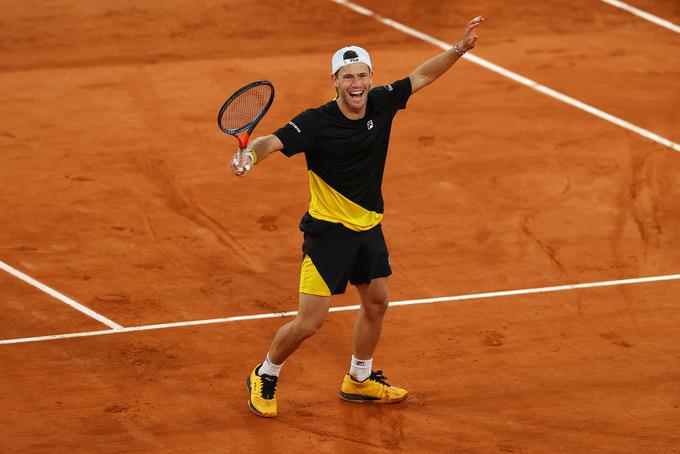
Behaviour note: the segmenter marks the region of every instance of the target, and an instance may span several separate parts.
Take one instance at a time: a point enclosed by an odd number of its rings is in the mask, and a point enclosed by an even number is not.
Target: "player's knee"
[[[377,310],[383,313],[386,311],[389,305],[389,300],[386,296],[385,298],[380,300],[375,303],[375,305],[377,308]]]
[[[294,326],[294,330],[296,335],[298,339],[303,340],[313,336],[320,329],[323,324],[323,320],[311,319],[296,319]]]
[[[299,340],[304,340],[313,336],[318,330],[320,328],[314,325],[303,325],[299,327],[296,333]]]
[[[364,305],[366,309],[370,314],[375,315],[383,315],[386,311],[389,305],[389,299],[387,294],[382,295],[375,295],[367,300]]]

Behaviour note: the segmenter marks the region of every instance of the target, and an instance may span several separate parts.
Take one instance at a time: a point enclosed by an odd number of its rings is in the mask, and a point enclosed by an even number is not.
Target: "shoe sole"
[[[252,403],[250,398],[249,396],[248,405],[248,406],[252,412],[261,417],[268,418],[272,418],[276,416],[275,414],[268,414],[262,413],[255,408]],[[248,392],[250,393],[251,391],[251,387],[250,376],[248,376],[246,380],[246,384]]]
[[[357,403],[378,403],[385,404],[398,403],[404,401],[409,396],[406,393],[402,398],[398,399],[381,399],[371,398],[363,395],[346,393],[340,390],[339,395],[340,399],[348,402]]]

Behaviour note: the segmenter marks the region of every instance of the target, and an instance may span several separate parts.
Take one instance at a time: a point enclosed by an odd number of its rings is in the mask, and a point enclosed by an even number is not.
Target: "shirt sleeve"
[[[412,93],[412,88],[410,79],[408,76],[403,79],[396,81],[391,84],[378,87],[372,90],[370,94],[377,106],[381,110],[389,110],[394,112],[406,108],[406,104]]]
[[[298,153],[311,151],[314,145],[316,130],[316,116],[311,109],[301,113],[295,117],[280,129],[276,130],[273,134],[278,137],[285,147],[281,150],[288,158]]]

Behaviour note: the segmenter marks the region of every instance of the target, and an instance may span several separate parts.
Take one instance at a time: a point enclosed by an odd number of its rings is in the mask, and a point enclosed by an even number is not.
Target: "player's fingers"
[[[484,19],[480,17],[474,19],[468,23],[467,29],[473,29],[479,26],[484,20]]]
[[[467,27],[465,31],[465,34],[468,35],[472,34],[474,31],[479,25],[480,24],[475,24],[477,25],[472,25]]]
[[[238,152],[234,154],[234,155],[231,162],[231,168],[233,173],[238,176],[243,176],[244,174],[244,169],[243,165],[240,161]]]
[[[238,176],[244,176],[246,172],[246,170],[242,167],[235,167],[233,170],[234,174]]]

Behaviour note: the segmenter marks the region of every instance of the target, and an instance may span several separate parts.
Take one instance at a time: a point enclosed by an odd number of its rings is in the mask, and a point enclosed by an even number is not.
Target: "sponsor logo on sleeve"
[[[298,133],[301,133],[301,129],[292,121],[289,121],[288,124],[292,126]]]
[[[394,91],[393,90],[393,88],[391,84],[390,85],[386,85],[385,88],[390,92]]]

